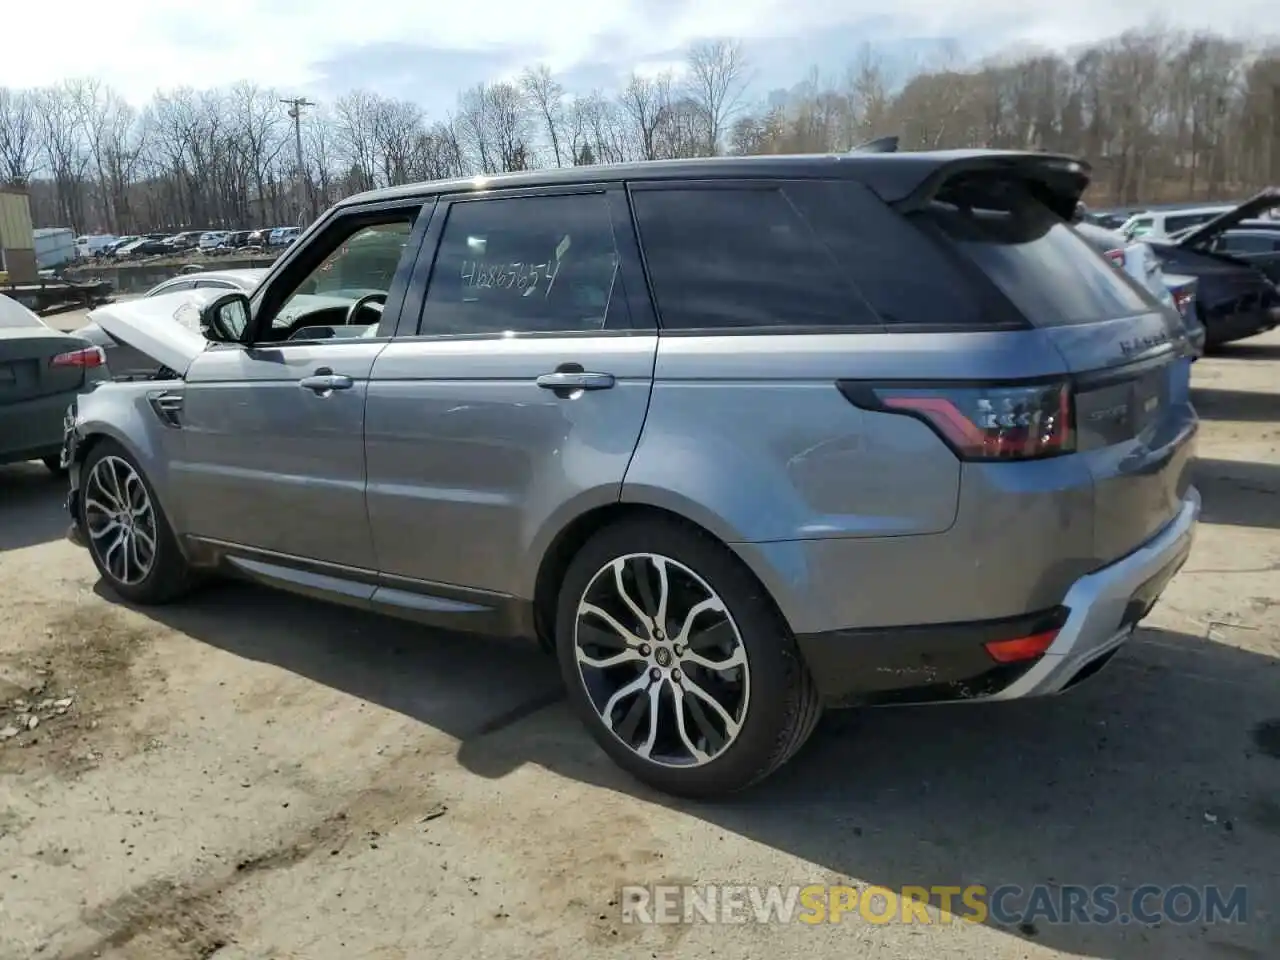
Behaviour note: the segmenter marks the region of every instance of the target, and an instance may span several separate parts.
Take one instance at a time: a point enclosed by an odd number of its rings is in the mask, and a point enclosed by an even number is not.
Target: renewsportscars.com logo
[[[857,920],[873,924],[906,923],[932,924],[992,922],[1011,926],[1026,923],[1061,924],[1187,924],[1244,923],[1247,917],[1247,888],[1233,887],[1146,884],[1123,889],[1115,885],[1037,885],[1026,889],[1018,885],[904,886],[898,890],[875,886],[827,885],[704,885],[623,886],[619,900],[623,924],[749,923],[818,925]]]

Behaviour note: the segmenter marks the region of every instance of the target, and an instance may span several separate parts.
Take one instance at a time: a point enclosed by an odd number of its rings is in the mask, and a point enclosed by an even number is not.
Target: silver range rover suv
[[[534,637],[556,652],[571,703],[601,747],[628,772],[663,791],[700,797],[740,789],[766,777],[802,747],[825,706],[1018,698],[1058,693],[1102,666],[1131,633],[1187,557],[1200,504],[1188,474],[1197,422],[1188,398],[1188,355],[1177,318],[1111,266],[1067,225],[1090,174],[1076,159],[1039,153],[972,151],[717,159],[578,168],[400,187],[354,196],[331,209],[286,251],[251,295],[198,291],[104,307],[92,320],[162,365],[157,380],[108,383],[79,398],[67,421],[73,531],[115,593],[136,603],[167,603],[215,570],[444,628]]]

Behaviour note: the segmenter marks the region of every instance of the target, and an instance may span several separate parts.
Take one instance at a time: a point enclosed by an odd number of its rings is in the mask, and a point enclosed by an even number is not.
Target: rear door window
[[[945,187],[923,217],[923,225],[939,232],[979,268],[1030,323],[1039,327],[1078,324],[1115,319],[1161,309],[1152,297],[1097,255],[1074,230],[1040,203],[1025,185],[1015,180],[984,177],[956,182]]]
[[[879,320],[780,185],[736,184],[728,185],[682,185],[633,187],[632,202],[651,284],[664,330],[721,330],[735,328],[828,328],[879,325]]]
[[[628,327],[629,319],[618,283],[621,259],[614,237],[609,200],[605,192],[596,193],[458,200],[451,204],[431,275],[419,328],[421,335],[441,335],[581,333]]]

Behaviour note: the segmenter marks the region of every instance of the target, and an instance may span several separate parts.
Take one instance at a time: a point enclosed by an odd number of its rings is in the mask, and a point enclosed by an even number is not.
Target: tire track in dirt
[[[65,779],[73,779],[105,758],[119,759],[144,749],[150,735],[128,723],[127,714],[146,690],[165,679],[158,673],[145,677],[137,662],[164,632],[164,627],[131,622],[131,616],[93,600],[43,617],[37,610],[42,604],[25,605],[17,611],[21,629],[36,634],[36,642],[0,653],[0,731],[8,734],[0,740],[0,775],[37,776],[50,773]]]

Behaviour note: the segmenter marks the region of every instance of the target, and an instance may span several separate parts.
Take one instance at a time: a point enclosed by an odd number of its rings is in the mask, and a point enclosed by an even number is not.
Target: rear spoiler
[[[922,209],[930,204],[947,184],[972,177],[991,177],[1016,179],[1025,183],[1034,195],[1059,217],[1069,222],[1075,218],[1076,207],[1090,182],[1091,165],[1076,157],[1038,152],[1002,151],[975,151],[941,164],[920,182],[910,194],[893,205],[905,211]]]

